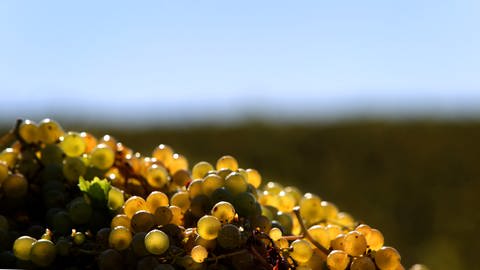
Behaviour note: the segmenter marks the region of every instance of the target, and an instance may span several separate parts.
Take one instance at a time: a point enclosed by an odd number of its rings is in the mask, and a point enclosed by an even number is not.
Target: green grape
[[[278,195],[282,190],[283,192],[283,186],[280,184],[276,182],[268,182],[265,187],[264,190],[268,191],[269,193],[273,195]]]
[[[225,183],[224,179],[217,175],[213,174],[208,174],[203,180],[202,191],[204,195],[210,196],[214,193],[213,192],[219,188],[223,187]]]
[[[302,239],[298,239],[294,241],[293,241],[290,246],[291,250],[290,255],[293,259],[299,263],[306,263],[311,257],[313,253],[312,247],[308,241]]]
[[[87,224],[90,219],[92,215],[92,207],[87,203],[83,197],[78,197],[71,201],[67,207],[70,217],[74,224]]]
[[[155,213],[157,208],[161,206],[169,206],[169,200],[167,195],[162,192],[158,191],[154,191],[150,193],[146,199],[146,206],[149,212],[154,213]]]
[[[326,201],[322,201],[321,204],[322,210],[323,208],[323,213],[324,217],[322,218],[325,218],[329,220],[334,220],[336,217],[338,213],[338,209],[333,203]]]
[[[203,194],[203,179],[195,179],[197,180],[193,180],[188,186],[187,190],[190,198],[193,198],[201,194]]]
[[[12,148],[7,148],[1,152],[0,155],[0,162],[5,162],[9,168],[13,168],[15,166],[18,156],[18,152]]]
[[[231,222],[234,218],[236,213],[235,214],[235,209],[233,205],[228,202],[222,201],[214,205],[214,206],[211,211],[211,215],[215,216],[222,223],[227,223]]]
[[[108,248],[108,241],[111,230],[112,229],[108,227],[104,227],[97,231],[95,241],[96,239],[96,242],[102,250]]]
[[[183,213],[185,213],[190,207],[191,203],[189,193],[185,191],[180,191],[176,193],[171,197],[171,205],[177,206],[181,208]]]
[[[4,161],[0,161],[0,186],[1,186],[5,179],[8,177],[9,173],[8,166],[6,162]]]
[[[257,170],[250,168],[246,170],[247,175],[248,175],[247,179],[248,183],[252,185],[256,188],[257,188],[261,185],[262,179],[261,175],[260,174]]]
[[[216,217],[208,215],[204,216],[198,220],[197,225],[197,233],[203,238],[207,240],[211,240],[217,238],[218,234],[219,231],[221,227],[221,223]]]
[[[218,238],[217,239],[209,240],[203,239],[201,236],[197,235],[195,239],[194,245],[200,245],[204,247],[208,250],[212,251],[215,250],[217,244]]]
[[[192,169],[192,178],[195,179],[200,179],[205,177],[209,171],[213,170],[214,169],[212,165],[209,163],[205,161],[201,161],[194,165]]]
[[[347,253],[343,251],[339,250],[332,250],[327,257],[327,266],[328,266],[330,270],[346,270],[350,262],[350,260]]]
[[[68,132],[67,134],[60,138],[61,139],[60,146],[63,151],[67,156],[72,157],[77,157],[81,155],[85,152],[87,146],[85,141],[83,137],[78,133],[74,132]]]
[[[134,232],[145,232],[149,230],[154,227],[155,223],[154,215],[144,210],[139,210],[132,216],[131,221],[131,228],[132,228]]]
[[[382,248],[384,244],[384,237],[382,233],[378,230],[373,228],[367,238],[367,235],[366,237],[367,241],[367,245],[368,245],[370,249],[376,251]]]
[[[169,224],[173,217],[173,214],[169,207],[165,206],[159,206],[156,210],[154,214],[154,220],[156,225],[164,225]]]
[[[61,256],[68,256],[70,253],[70,249],[72,246],[71,242],[66,239],[67,238],[61,237],[62,238],[58,239],[55,245],[56,253]]]
[[[112,229],[118,226],[122,226],[130,230],[131,230],[131,221],[129,217],[127,215],[123,214],[118,214],[112,218],[110,228],[112,228]]]
[[[40,159],[43,165],[54,164],[62,164],[64,154],[62,149],[56,144],[48,144],[40,150]]]
[[[83,244],[85,242],[86,238],[85,234],[82,232],[76,231],[73,235],[72,237],[73,239],[74,244],[79,245],[79,246]]]
[[[5,196],[8,198],[19,198],[23,197],[27,194],[28,190],[28,184],[27,180],[23,175],[19,173],[15,173],[8,176],[4,181],[1,187]]]
[[[145,237],[147,233],[145,232],[138,232],[133,236],[132,243],[132,249],[136,256],[140,257],[147,256],[149,253],[146,248],[145,245]]]
[[[226,201],[230,202],[234,201],[232,199],[233,195],[225,188],[223,187],[215,190],[211,195],[211,201],[214,203],[221,201]]]
[[[120,251],[124,250],[128,248],[132,240],[132,235],[130,231],[130,230],[125,227],[121,226],[117,226],[111,230],[109,237],[109,245],[113,248],[119,251]]]
[[[166,145],[162,144],[161,144],[155,148],[152,153],[152,157],[159,161],[166,167],[168,167],[172,161],[172,158],[174,153],[172,148]]]
[[[123,190],[117,188],[113,186],[112,185],[108,192],[107,201],[107,205],[110,210],[117,210],[121,208],[123,206],[124,202],[124,195]]]
[[[80,176],[84,176],[86,172],[87,168],[85,164],[80,157],[67,157],[67,158],[63,160],[62,172],[65,177],[72,185],[78,183],[78,180]]]
[[[171,174],[175,174],[177,171],[182,170],[188,170],[188,162],[186,158],[182,155],[176,153],[172,155],[172,158],[170,163],[168,167]]]
[[[175,183],[177,186],[182,187],[186,186],[192,179],[189,172],[186,170],[179,170],[173,175],[172,179],[173,183]]]
[[[219,245],[223,248],[228,249],[234,249],[240,246],[241,242],[241,234],[239,229],[236,225],[230,224],[225,224],[220,230],[218,234],[217,241]]]
[[[171,223],[177,225],[183,225],[184,214],[183,213],[181,208],[173,205],[169,207],[170,211],[171,209],[172,215]]]
[[[223,168],[229,169],[233,171],[236,171],[238,168],[238,164],[237,160],[233,157],[228,155],[227,155],[220,157],[217,161],[216,165],[216,169],[218,170],[225,169]]]
[[[221,178],[225,180],[227,176],[233,172],[232,170],[227,168],[225,168],[218,170],[218,172],[216,174],[221,177]]]
[[[353,228],[355,225],[355,221],[353,217],[349,214],[345,212],[339,212],[335,218],[333,220],[335,223],[341,226],[348,228]]]
[[[234,207],[239,216],[247,217],[256,215],[257,214],[256,203],[256,199],[251,193],[245,192],[238,194],[235,198],[233,202]]]
[[[247,181],[246,180],[240,173],[236,172],[232,172],[232,173],[228,175],[225,179],[225,185],[226,187],[234,196],[247,191],[248,185]]]
[[[101,253],[100,254],[98,258],[98,266],[100,270],[121,269],[125,268],[124,267],[123,258],[121,254],[117,250],[113,249],[109,249],[105,250]]]
[[[331,248],[330,247],[330,237],[327,230],[324,226],[318,225],[314,225],[308,229],[308,232],[312,238],[322,246],[327,249]]]
[[[343,250],[348,254],[352,256],[359,256],[366,252],[367,247],[367,243],[366,239],[364,235],[357,231],[351,231],[345,235],[344,242],[344,248]]]
[[[337,250],[344,250],[344,242],[345,236],[344,234],[340,234],[335,237],[335,238],[331,240],[330,245],[332,249]]]
[[[28,144],[37,143],[39,140],[39,132],[38,127],[36,123],[30,120],[26,119],[27,120],[23,121],[19,127],[18,132],[21,138]]]
[[[137,211],[142,210],[148,210],[147,207],[146,201],[141,197],[137,196],[133,196],[126,200],[123,207],[124,214],[125,213],[130,219]]]
[[[309,224],[313,224],[321,220],[324,216],[324,210],[321,206],[321,199],[317,196],[310,193],[306,193],[300,201],[299,205],[300,207],[300,214],[303,219]]]
[[[152,188],[159,189],[165,186],[168,182],[168,173],[166,169],[162,166],[161,165],[153,164],[147,170],[146,175],[146,179],[148,183]]]
[[[273,241],[277,241],[278,240],[282,237],[282,233],[281,229],[274,227],[272,228],[271,228],[269,232],[269,236]]]
[[[56,122],[52,120],[47,118],[48,119],[44,119],[39,123],[38,128],[38,136],[41,142],[45,143],[46,144],[51,144],[56,142],[64,133],[64,132],[61,126]]]
[[[380,270],[395,270],[400,264],[401,257],[397,250],[392,247],[389,247],[385,246],[378,250],[375,254],[375,262],[377,266]]]
[[[208,252],[206,248],[200,245],[197,245],[193,247],[191,251],[191,256],[194,261],[198,263],[202,263],[208,256]]]
[[[281,191],[278,195],[278,208],[280,211],[287,212],[291,212],[294,207],[295,207],[296,203],[295,198],[290,194],[283,191]]]
[[[95,167],[101,170],[106,170],[113,166],[113,165],[115,161],[115,154],[113,150],[111,148],[104,144],[98,144],[92,151],[90,154],[90,164]]]
[[[56,234],[63,235],[67,235],[71,230],[72,226],[72,222],[70,216],[67,212],[62,210],[63,211],[59,211],[53,215],[51,223],[52,229]]]
[[[375,270],[376,268],[374,262],[368,257],[363,256],[361,257],[354,258],[350,266],[350,270]]]
[[[15,240],[15,241],[13,245],[13,252],[15,256],[19,259],[24,260],[30,260],[30,253],[32,245],[37,240],[32,237],[28,236],[22,236]]]
[[[168,235],[166,234],[162,231],[155,229],[146,234],[145,239],[145,246],[148,252],[155,255],[160,255],[166,252],[170,246],[169,239]]]

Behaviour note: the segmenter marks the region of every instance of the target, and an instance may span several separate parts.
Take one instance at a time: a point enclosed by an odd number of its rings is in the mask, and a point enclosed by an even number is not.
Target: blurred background
[[[6,132],[18,117],[39,121],[46,117],[54,118],[68,130],[90,131],[99,136],[107,133],[142,153],[148,154],[158,143],[166,143],[189,158],[191,165],[204,159],[212,163],[223,154],[235,155],[243,167],[259,168],[265,179],[299,187],[305,192],[313,192],[383,232],[387,244],[397,247],[406,266],[421,262],[434,269],[471,269],[476,265],[480,242],[476,240],[480,226],[480,140],[480,33],[480,2],[471,0],[339,1],[324,3],[317,1],[144,1],[135,3],[119,1],[88,1],[76,2],[54,1],[0,1],[0,131]]]

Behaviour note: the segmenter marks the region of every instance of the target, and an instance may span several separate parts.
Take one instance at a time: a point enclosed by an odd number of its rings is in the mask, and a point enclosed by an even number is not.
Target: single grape
[[[292,230],[293,226],[293,221],[297,219],[292,217],[292,214],[287,212],[287,213],[279,211],[280,212],[277,212],[275,219],[279,222],[284,231],[285,234],[290,234]]]
[[[339,212],[337,207],[332,203],[327,201],[322,201],[321,204],[321,206],[323,210],[323,218],[325,218],[329,220],[335,220],[336,217],[338,213]]]
[[[132,240],[132,235],[130,231],[130,230],[123,226],[117,226],[111,230],[109,238],[109,245],[116,250],[121,251],[126,249],[129,247]]]
[[[78,157],[67,157],[67,158],[63,160],[63,164],[62,169],[63,174],[68,181],[69,183],[73,185],[78,184],[78,180],[80,176],[84,176],[87,170],[87,167],[83,161],[82,158]]]
[[[68,156],[72,157],[76,157],[82,155],[85,151],[87,146],[85,141],[83,137],[78,133],[74,132],[68,132],[68,133],[60,138],[61,142],[60,141],[60,146],[65,154]]]
[[[70,254],[70,250],[72,246],[71,242],[67,239],[63,237],[59,239],[58,239],[55,245],[56,253],[61,256],[67,256]],[[108,241],[108,238],[107,239]]]
[[[200,179],[205,177],[209,171],[213,170],[214,169],[212,165],[209,163],[205,161],[201,161],[194,165],[192,169],[192,178],[195,179]]]
[[[214,206],[211,211],[211,215],[215,216],[222,223],[228,223],[232,221],[235,216],[235,209],[233,205],[228,202],[222,201],[214,205]]]
[[[202,263],[208,256],[208,252],[206,248],[200,245],[195,245],[191,251],[191,256],[194,261],[198,263]]]
[[[228,175],[225,179],[225,185],[226,187],[234,196],[247,191],[248,185],[247,181],[246,180],[240,173],[236,172],[232,172],[232,173]]]
[[[176,153],[174,154],[173,155],[171,161],[168,167],[171,174],[175,174],[177,171],[182,170],[188,170],[188,162],[186,158],[182,155]]]
[[[200,245],[204,247],[208,250],[212,251],[216,249],[218,238],[217,236],[217,239],[209,240],[204,239],[200,236],[198,234],[195,238],[194,243],[196,245]]]
[[[225,180],[219,176],[214,174],[209,174],[203,179],[202,190],[203,194],[208,195],[206,196],[211,196],[215,190],[224,186],[225,182]]]
[[[395,270],[400,264],[401,257],[397,250],[392,247],[389,247],[385,246],[378,250],[375,254],[375,262],[379,269],[382,270]]]
[[[216,189],[210,196],[212,202],[215,203],[221,201],[225,201],[232,202],[233,200],[233,195],[224,187]]]
[[[141,257],[145,256],[149,254],[148,250],[146,249],[145,242],[145,237],[147,233],[145,232],[139,232],[135,234],[132,239],[132,249],[136,256]]]
[[[27,194],[28,190],[28,182],[27,180],[23,175],[19,173],[9,175],[4,181],[1,187],[5,196],[9,198],[19,198],[23,197]]]
[[[284,212],[288,212],[292,211],[293,207],[295,207],[296,203],[295,199],[291,194],[284,192],[286,191],[281,191],[278,195],[278,208],[279,210]]]
[[[83,197],[78,197],[71,201],[67,207],[69,215],[74,224],[87,224],[90,219],[92,215],[92,207],[87,203]]]
[[[177,186],[182,187],[186,186],[190,181],[191,183],[192,178],[187,170],[182,170],[184,169],[176,171],[172,178],[173,184],[174,182]]]
[[[224,168],[219,170],[215,173],[223,179],[225,180],[227,176],[233,172],[232,170],[227,168]]]
[[[161,144],[155,148],[152,153],[152,157],[156,158],[159,161],[166,167],[167,167],[170,165],[174,153],[172,148],[167,145]]]
[[[310,193],[306,193],[300,201],[299,205],[300,207],[300,214],[303,219],[309,224],[313,224],[321,220],[324,216],[324,210],[321,206],[321,199],[317,196]]]
[[[190,198],[193,198],[201,194],[203,194],[203,179],[195,179],[197,180],[193,180],[188,186],[187,190]]]
[[[145,246],[148,252],[155,255],[160,255],[164,253],[168,249],[170,244],[168,235],[163,232],[164,231],[156,230],[156,229],[147,233],[145,237]]]
[[[1,152],[0,155],[0,162],[5,162],[9,168],[13,168],[15,165],[17,161],[18,155],[18,150],[16,150],[12,148],[7,148]]]
[[[43,165],[56,164],[62,164],[63,160],[64,153],[62,149],[56,144],[46,144],[40,151],[40,158],[41,162]]]
[[[367,247],[367,243],[366,239],[364,235],[357,231],[352,231],[348,233],[347,233],[344,238],[344,248],[343,250],[348,254],[352,256],[359,256],[366,252]]]
[[[190,201],[190,197],[188,192],[184,191],[180,191],[176,193],[171,197],[171,205],[177,206],[181,208],[183,213],[185,213],[190,207],[191,202]]]
[[[382,233],[379,230],[375,229],[371,229],[370,234],[369,234],[367,239],[367,243],[370,249],[376,251],[382,248],[384,244],[384,237]]]
[[[279,183],[271,181],[270,182],[266,182],[268,183],[266,184],[264,190],[268,191],[269,193],[273,195],[278,195],[282,190],[283,192],[283,186]]]
[[[250,193],[246,192],[245,192],[238,194],[234,199],[233,204],[236,211],[239,215],[240,216],[246,217],[253,216],[257,214],[256,200],[254,196]]]
[[[257,188],[261,185],[262,179],[261,175],[260,174],[257,170],[250,168],[246,170],[247,175],[248,175],[247,179],[248,183],[253,185],[256,189]]]
[[[270,229],[269,233],[269,237],[274,241],[275,241],[279,240],[282,236],[282,232],[279,228],[273,227],[274,228]]]
[[[286,238],[281,238],[277,240],[276,239],[275,243],[277,247],[281,249],[285,249],[289,248],[289,244],[288,240],[284,239]]]
[[[300,201],[302,197],[302,194],[298,188],[292,186],[288,186],[283,189],[283,191],[284,191],[288,194],[292,195],[295,199],[296,204],[298,204]]]
[[[163,187],[167,184],[168,180],[168,173],[166,169],[162,166],[161,165],[153,164],[147,170],[146,175],[146,179],[148,183],[152,188],[159,189]]]
[[[314,225],[308,229],[308,232],[315,241],[325,248],[328,249],[330,248],[330,237],[327,230],[324,226],[320,225]]]
[[[355,225],[355,221],[353,217],[349,214],[345,212],[339,212],[335,218],[333,220],[335,223],[341,226],[348,228],[353,228]]]
[[[327,257],[327,266],[328,266],[330,270],[345,270],[348,266],[350,262],[350,260],[347,253],[343,251],[339,250],[332,250]]]
[[[343,234],[338,234],[332,241],[331,239],[330,246],[335,250],[344,250],[344,245],[345,235]]]
[[[211,240],[217,238],[219,230],[221,229],[221,223],[216,217],[208,215],[204,216],[198,220],[197,225],[197,231],[199,235],[203,238],[207,240]]]
[[[63,134],[64,132],[61,126],[56,122],[52,120],[47,118],[48,119],[44,119],[39,123],[38,128],[38,136],[40,140],[44,143],[49,144],[55,143]]]
[[[144,210],[139,210],[132,216],[131,221],[131,227],[134,232],[146,232],[150,230],[150,229],[154,227],[155,223],[154,215]]]
[[[37,240],[32,237],[28,236],[22,236],[15,240],[15,241],[13,245],[13,252],[15,256],[19,259],[24,260],[30,260],[30,253],[32,245]]]
[[[146,205],[149,212],[154,213],[155,213],[156,209],[161,206],[169,206],[169,200],[167,195],[162,192],[158,191],[154,191],[150,193],[146,199]]]
[[[18,132],[21,138],[28,144],[37,143],[39,140],[39,134],[38,125],[34,122],[30,120],[26,119],[27,120],[23,121],[19,127]]]
[[[106,170],[110,168],[114,164],[115,158],[115,154],[113,150],[105,144],[98,144],[92,151],[90,154],[90,164],[95,167],[101,170]]]
[[[83,139],[85,142],[86,147],[84,152],[86,153],[90,153],[95,147],[97,144],[97,139],[91,134],[87,132],[81,132],[80,135]]]
[[[236,225],[230,224],[226,224],[221,227],[221,228],[218,234],[217,241],[219,245],[223,248],[228,249],[234,249],[240,246],[241,244],[241,234],[239,229]]]
[[[78,245],[79,246],[86,242],[86,236],[83,232],[77,231],[72,235],[72,236],[74,244]]]
[[[154,214],[154,220],[156,225],[164,225],[169,224],[173,217],[172,209],[171,211],[170,208],[166,206],[158,206]]]
[[[311,257],[313,253],[312,247],[308,241],[302,239],[298,239],[294,241],[293,241],[290,246],[291,250],[290,255],[293,259],[299,263],[306,263]]]
[[[236,171],[238,168],[238,164],[237,160],[233,157],[228,155],[227,155],[220,157],[217,161],[216,165],[216,169],[218,170],[225,169],[223,168],[229,169],[233,171]]]
[[[132,218],[135,213],[140,210],[148,210],[147,207],[146,201],[141,197],[137,196],[132,196],[124,203],[123,208],[124,213],[130,218]]]
[[[376,269],[375,264],[370,257],[363,256],[361,257],[354,258],[350,266],[350,270],[374,270]]]
[[[257,229],[261,231],[261,232],[268,233],[272,227],[272,223],[267,217],[263,216],[256,216],[253,218],[251,218],[251,225],[253,229]]]
[[[120,189],[113,186],[112,185],[108,192],[107,201],[107,206],[108,206],[110,210],[117,210],[121,208],[123,206],[124,202],[124,194],[123,190]]]
[[[328,233],[330,241],[334,239],[340,234],[343,232],[340,226],[332,224],[328,224],[326,227],[326,229]]]

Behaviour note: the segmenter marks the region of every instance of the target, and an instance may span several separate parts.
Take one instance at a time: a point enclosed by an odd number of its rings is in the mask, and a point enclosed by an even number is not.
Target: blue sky
[[[135,1],[17,1],[0,1],[0,87],[3,103],[0,107],[0,119],[11,119],[20,115],[37,119],[47,116],[110,121],[189,121],[259,116],[272,117],[330,117],[361,114],[396,115],[424,114],[450,116],[479,113],[480,102],[480,2],[472,0],[329,1]]]

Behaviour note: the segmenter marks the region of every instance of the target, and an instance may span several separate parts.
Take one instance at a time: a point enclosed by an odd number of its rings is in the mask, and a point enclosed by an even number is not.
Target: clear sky
[[[40,118],[44,116],[63,116],[111,121],[176,121],[261,115],[271,117],[318,117],[359,114],[400,115],[422,113],[452,116],[480,112],[480,0],[324,1],[51,1],[11,1],[0,1],[0,89],[2,100],[0,119],[11,119],[18,116]]]

